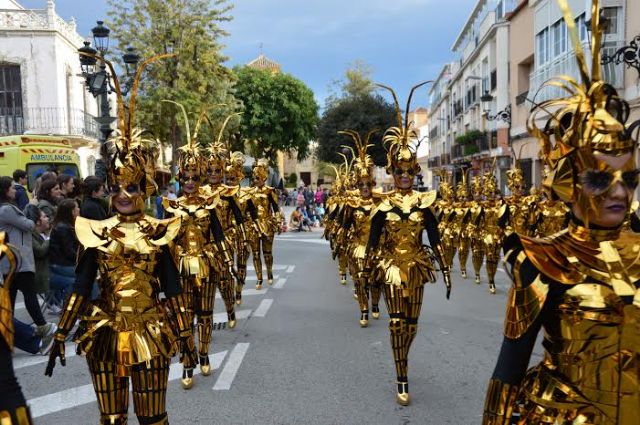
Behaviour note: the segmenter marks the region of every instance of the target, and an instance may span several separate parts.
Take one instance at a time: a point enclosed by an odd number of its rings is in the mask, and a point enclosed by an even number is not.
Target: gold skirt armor
[[[504,231],[507,221],[507,205],[500,200],[496,199],[495,200],[486,202],[483,208],[483,224],[481,232],[481,238],[484,245],[484,252],[486,256],[486,268],[490,293],[496,294],[495,280],[495,276],[500,258],[500,252],[504,235]]]
[[[182,218],[182,225],[173,250],[174,256],[178,264],[187,307],[186,312],[188,322],[193,329],[195,319],[197,323],[198,345],[198,361],[203,376],[209,376],[211,372],[209,353],[213,329],[213,316],[215,297],[215,281],[211,278],[228,267],[227,250],[220,224],[215,209],[220,200],[202,189],[193,194],[181,197],[173,201],[165,199],[165,209],[167,213]],[[183,371],[182,384],[185,389],[190,389],[193,385],[193,371],[196,365],[187,358],[183,362]]]
[[[467,206],[467,201],[462,201],[457,203],[455,210],[456,212],[456,226],[458,230],[458,240],[457,249],[459,265],[462,278],[467,279],[467,273],[466,266],[470,247],[469,218],[470,215]]]
[[[423,285],[427,282],[436,282],[436,260],[443,272],[448,296],[450,285],[449,269],[444,261],[436,219],[430,208],[436,197],[436,192],[422,193],[411,191],[405,193],[397,191],[387,195],[372,213],[371,231],[365,256],[368,262],[364,275],[368,276],[368,269],[372,272],[373,280],[382,282],[385,301],[390,318],[389,324],[390,338],[395,364],[398,386],[397,401],[404,405],[409,404],[408,379],[408,356],[411,345],[417,333],[417,329],[423,297]],[[422,231],[426,230],[435,255],[422,244]],[[375,255],[375,260],[370,259]]]
[[[91,373],[101,415],[100,424],[127,424],[129,381],[132,385],[134,410],[141,424],[168,424],[166,409],[166,390],[168,378],[168,364],[180,344],[183,348],[183,361],[195,361],[195,351],[187,309],[180,285],[179,273],[167,245],[177,236],[181,226],[180,218],[157,220],[146,215],[131,216],[116,216],[103,221],[93,221],[78,217],[76,221],[76,234],[84,250],[78,260],[76,284],[66,303],[59,325],[46,373],[51,376],[56,358],[60,357],[64,366],[64,341],[79,316],[80,324],[74,337],[80,354],[85,355]],[[96,300],[87,301],[99,270],[100,295]],[[164,293],[167,299],[163,302],[158,295]]]
[[[369,279],[363,275],[366,264],[366,249],[370,232],[371,213],[375,207],[376,199],[365,199],[358,197],[353,197],[347,202],[342,230],[349,235],[347,245],[345,249],[346,255],[349,260],[349,270],[354,282],[360,310],[360,317],[359,322],[361,327],[367,327],[369,319],[369,299],[372,303],[371,314],[374,319],[378,319],[380,315],[379,311],[380,285],[378,281]]]
[[[505,341],[487,394],[484,424],[508,424],[513,413],[519,413],[518,424],[568,424],[627,425],[636,423],[640,398],[640,332],[637,325],[640,318],[640,309],[637,304],[640,265],[637,261],[637,252],[640,247],[640,238],[637,234],[590,230],[571,222],[569,229],[543,240],[512,236],[505,245],[508,251],[504,260],[513,277],[513,286],[509,295],[505,323]],[[525,374],[532,348],[540,328],[545,330],[543,361]],[[509,358],[523,358],[514,364]]]
[[[472,260],[475,276],[474,280],[476,284],[480,284],[481,280],[480,275],[485,253],[485,245],[482,232],[483,219],[482,208],[477,201],[472,201],[471,206],[469,210],[470,214],[470,221],[467,227],[469,238],[469,242],[472,255]]]
[[[259,187],[253,186],[249,192],[252,202],[256,209],[257,221],[257,234],[250,238],[251,249],[252,253],[254,266],[257,277],[256,289],[261,289],[263,281],[263,270],[261,258],[263,255],[267,271],[267,277],[269,285],[273,284],[273,244],[275,233],[280,232],[281,220],[281,216],[279,211],[277,194],[274,188],[266,186]]]

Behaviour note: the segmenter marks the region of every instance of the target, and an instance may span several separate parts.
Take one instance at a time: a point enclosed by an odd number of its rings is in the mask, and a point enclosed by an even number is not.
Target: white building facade
[[[82,46],[84,40],[77,32],[74,19],[68,22],[56,14],[54,0],[47,0],[45,9],[26,9],[14,0],[0,0],[0,135],[27,134],[49,134],[67,137],[78,151],[81,159],[81,171],[83,176],[93,174],[95,161],[99,154],[99,126],[93,118],[98,115],[98,103],[86,89],[81,73],[77,49]]]

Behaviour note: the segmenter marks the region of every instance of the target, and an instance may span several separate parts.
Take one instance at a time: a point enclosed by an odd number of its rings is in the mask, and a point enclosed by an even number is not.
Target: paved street
[[[446,302],[444,285],[440,282],[427,286],[419,331],[410,355],[410,388],[413,401],[410,407],[399,407],[394,400],[394,371],[384,307],[380,321],[371,320],[369,329],[361,329],[358,324],[358,308],[350,288],[339,285],[335,263],[331,260],[328,246],[320,237],[320,229],[310,233],[289,233],[279,236],[275,244],[275,285],[255,292],[255,272],[250,268],[243,304],[237,310],[239,320],[236,330],[215,330],[212,357],[216,369],[213,375],[205,378],[198,376],[192,391],[184,392],[179,383],[180,367],[173,367],[169,392],[169,415],[173,424],[478,424],[481,417],[485,387],[494,364],[499,347],[507,281],[504,272],[498,272],[498,295],[492,297],[485,286],[476,286],[471,279],[462,280],[457,270],[453,272],[454,287],[451,300]],[[57,367],[52,379],[44,377],[45,357],[28,355],[18,351],[15,356],[16,371],[38,424],[97,424],[98,412],[85,361],[73,355],[73,345],[69,343],[67,368]],[[217,322],[226,321],[222,299],[216,301]],[[18,317],[27,318],[24,308],[18,310]]]

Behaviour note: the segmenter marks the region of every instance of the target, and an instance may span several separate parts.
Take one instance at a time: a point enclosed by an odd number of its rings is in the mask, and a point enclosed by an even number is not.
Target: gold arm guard
[[[513,412],[516,405],[516,401],[518,394],[518,387],[514,385],[508,384],[496,379],[491,379],[488,388],[485,403],[483,419],[482,425],[510,425]]]
[[[69,297],[62,312],[58,325],[57,334],[63,336],[68,335],[75,323],[80,310],[85,303],[85,297],[74,292],[69,295]]]
[[[180,338],[187,337],[191,334],[192,328],[191,324],[189,320],[190,315],[187,311],[187,303],[185,298],[183,294],[179,294],[181,295],[174,296],[167,299],[168,303],[173,315],[176,327],[179,333]]]
[[[522,337],[531,326],[542,311],[549,289],[548,285],[541,281],[540,273],[530,285],[524,286],[520,274],[520,269],[527,256],[522,250],[517,255],[513,268],[511,276],[513,283],[508,295],[504,327],[504,334],[507,338],[516,339]],[[510,250],[505,257],[505,264],[509,257],[517,254]]]

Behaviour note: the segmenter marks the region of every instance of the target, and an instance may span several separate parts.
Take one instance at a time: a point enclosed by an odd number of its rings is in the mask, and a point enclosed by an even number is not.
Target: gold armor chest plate
[[[353,216],[354,221],[353,244],[358,245],[365,248],[368,242],[371,224],[370,213],[371,215],[372,206],[361,206],[354,211]]]
[[[270,193],[264,190],[257,189],[254,193],[252,198],[257,211],[257,215],[259,219],[266,218],[270,216],[270,210],[269,199]]]
[[[407,215],[398,213],[391,211],[386,216],[384,239],[382,246],[382,256],[391,257],[401,260],[409,259],[422,252],[422,242],[421,237],[424,226],[424,214],[420,211],[413,211]]]

